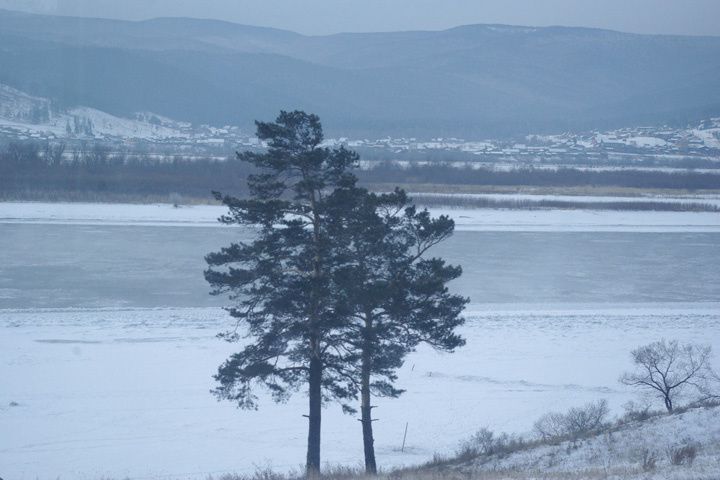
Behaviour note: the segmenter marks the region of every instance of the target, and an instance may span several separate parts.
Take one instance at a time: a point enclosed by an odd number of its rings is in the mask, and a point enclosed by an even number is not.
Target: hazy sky
[[[707,35],[720,35],[720,0],[0,0],[0,5],[50,13],[130,19],[143,19],[161,16],[181,16],[222,19],[239,23],[276,27],[308,34],[323,34],[352,31],[388,31],[422,29],[436,30],[472,23],[496,23],[539,26],[550,25],[582,26],[606,28],[630,32]]]

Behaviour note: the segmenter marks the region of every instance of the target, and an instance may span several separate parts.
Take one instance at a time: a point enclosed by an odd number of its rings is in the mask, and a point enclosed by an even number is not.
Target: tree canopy
[[[299,388],[307,386],[309,415],[307,472],[310,477],[320,473],[321,407],[325,401],[338,401],[348,413],[355,410],[350,403],[360,395],[365,444],[372,446],[370,394],[396,396],[402,392],[393,386],[405,356],[422,341],[449,351],[465,343],[453,330],[463,322],[461,313],[468,299],[449,294],[446,284],[461,275],[461,268],[447,265],[442,259],[424,257],[429,248],[451,236],[455,224],[447,217],[431,218],[427,211],[418,211],[401,190],[379,196],[357,186],[357,177],[352,173],[359,156],[346,148],[324,148],[322,129],[317,116],[298,111],[281,112],[274,123],[257,122],[257,136],[268,144],[266,153],[241,152],[237,157],[251,164],[256,171],[248,177],[248,199],[214,193],[230,209],[220,222],[245,226],[252,234],[252,241],[239,241],[206,256],[209,267],[204,274],[214,294],[228,295],[232,303],[227,309],[237,321],[236,328],[220,335],[228,341],[240,341],[245,334],[251,341],[222,364],[214,378],[219,382],[213,393],[219,398],[232,401],[242,408],[258,408],[257,386],[266,389],[276,401],[284,401]],[[366,450],[366,463],[371,473],[375,471],[374,452]]]
[[[455,331],[464,321],[461,315],[468,299],[449,293],[447,283],[459,277],[463,271],[460,267],[447,265],[441,258],[424,258],[430,249],[451,236],[455,223],[448,217],[431,218],[426,210],[418,211],[410,202],[405,192],[399,189],[390,194],[377,195],[360,189],[341,193],[353,197],[342,202],[347,211],[335,217],[345,230],[336,236],[343,238],[343,260],[336,272],[335,281],[338,286],[337,311],[347,318],[342,341],[343,348],[359,357],[355,375],[361,395],[361,416],[366,472],[372,474],[377,472],[374,448],[371,396],[397,397],[403,392],[394,386],[397,379],[397,369],[401,367],[406,356],[420,343],[426,343],[438,349],[451,351],[465,343]]]

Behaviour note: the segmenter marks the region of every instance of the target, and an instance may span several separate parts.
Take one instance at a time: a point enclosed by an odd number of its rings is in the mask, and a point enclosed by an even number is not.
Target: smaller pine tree
[[[341,341],[346,351],[355,351],[359,360],[354,374],[360,389],[360,404],[366,472],[373,475],[377,473],[374,445],[371,396],[397,397],[403,392],[396,388],[397,372],[407,355],[423,342],[441,350],[452,351],[465,342],[454,330],[464,323],[462,311],[469,300],[450,293],[446,284],[462,275],[461,267],[447,265],[441,258],[426,258],[429,249],[453,235],[454,223],[447,215],[432,219],[427,210],[418,211],[411,203],[404,191],[398,189],[393,194],[375,195],[360,188],[343,192],[349,197],[338,204],[354,206],[348,213],[334,216],[338,221],[336,225],[348,239],[342,243],[343,268],[339,269],[335,279],[339,293],[337,311],[349,319]]]

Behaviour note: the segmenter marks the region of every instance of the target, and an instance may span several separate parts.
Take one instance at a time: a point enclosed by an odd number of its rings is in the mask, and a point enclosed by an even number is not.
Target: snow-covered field
[[[250,472],[269,465],[283,471],[302,464],[306,437],[306,402],[301,392],[287,404],[277,406],[264,397],[259,411],[238,411],[230,403],[219,403],[210,395],[215,369],[237,347],[214,337],[232,323],[215,298],[211,303],[202,276],[202,255],[233,238],[237,231],[212,229],[222,207],[198,206],[10,203],[0,203],[0,296],[0,476],[6,480],[126,478],[141,479],[198,478],[229,472]],[[720,353],[720,287],[718,276],[719,214],[590,212],[447,210],[458,222],[458,233],[437,253],[464,266],[463,282],[453,288],[472,299],[463,331],[468,346],[451,355],[421,349],[409,358],[401,373],[399,386],[408,392],[398,400],[377,399],[376,443],[380,465],[411,465],[430,459],[434,452],[449,453],[483,425],[498,431],[526,432],[540,415],[606,397],[615,414],[635,394],[620,386],[616,379],[630,364],[630,349],[661,337],[709,343]],[[323,422],[323,461],[357,466],[362,458],[359,421],[328,404]],[[409,429],[405,451],[399,451],[406,423]]]
[[[494,209],[448,209],[432,208],[432,214],[448,214],[456,221],[457,231],[585,231],[638,232],[720,232],[720,214],[711,212],[678,212],[583,210],[516,210]],[[0,202],[0,223],[47,223],[93,225],[155,225],[178,226],[221,226],[216,219],[227,211],[224,207],[204,205],[176,208],[167,204],[142,205],[134,204],[8,202]],[[713,202],[717,199],[705,199],[701,201]]]
[[[302,393],[284,405],[275,405],[265,398],[257,412],[239,411],[226,403],[217,403],[208,392],[213,384],[211,375],[234,347],[213,337],[229,323],[219,309],[4,310],[0,315],[0,378],[4,379],[0,395],[0,463],[4,479],[182,478],[205,478],[209,473],[248,472],[266,464],[282,471],[300,466],[304,454],[306,405]],[[617,377],[629,364],[629,349],[660,336],[711,343],[720,350],[720,304],[694,306],[669,304],[638,308],[530,309],[498,311],[492,306],[471,309],[464,333],[469,344],[456,354],[438,354],[424,348],[410,357],[400,375],[400,386],[408,390],[399,400],[377,400],[376,444],[380,463],[385,466],[411,464],[431,459],[434,452],[449,453],[481,426],[507,431],[527,431],[541,414],[606,397],[615,412],[634,395],[617,384]],[[323,446],[325,462],[357,465],[362,458],[359,423],[332,404],[325,410]],[[409,434],[405,452],[399,452],[406,422]]]

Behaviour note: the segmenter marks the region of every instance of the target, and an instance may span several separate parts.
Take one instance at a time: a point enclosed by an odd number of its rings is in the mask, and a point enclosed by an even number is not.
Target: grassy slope
[[[696,408],[670,415],[658,414],[642,421],[631,421],[616,424],[599,433],[575,440],[553,441],[533,441],[492,454],[463,455],[453,458],[439,458],[426,465],[386,472],[377,477],[368,477],[349,468],[326,468],[322,478],[329,480],[530,480],[600,480],[716,480],[720,478],[720,406]],[[286,476],[266,470],[261,470],[250,476],[225,475],[217,478],[221,480],[301,480],[302,474]],[[696,456],[691,460],[685,459],[679,464],[673,464],[671,456],[684,447],[691,449]]]
[[[672,415],[659,415],[641,422],[633,422],[609,428],[601,433],[581,439],[556,442],[541,442],[513,453],[482,455],[469,459],[452,459],[436,466],[432,466],[417,472],[432,478],[441,474],[443,478],[487,479],[494,478],[526,478],[653,479],[720,479],[720,407],[698,408]],[[697,455],[693,460],[684,459],[681,464],[674,465],[670,456],[686,446]]]

